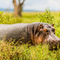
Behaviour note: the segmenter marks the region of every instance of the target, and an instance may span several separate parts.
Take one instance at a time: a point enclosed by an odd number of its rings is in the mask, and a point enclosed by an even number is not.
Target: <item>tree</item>
[[[17,6],[16,0],[13,0],[14,10],[14,15],[16,16],[20,16],[21,18],[22,14],[23,5],[25,1],[26,0],[23,0],[21,3],[21,0],[18,0],[19,2]]]

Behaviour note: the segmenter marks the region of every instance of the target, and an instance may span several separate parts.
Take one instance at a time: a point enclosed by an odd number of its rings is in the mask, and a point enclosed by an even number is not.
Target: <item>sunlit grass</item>
[[[50,60],[55,60],[60,59],[59,56],[60,58],[60,49],[56,51],[54,50],[55,51],[50,51],[48,50],[48,46],[49,45],[45,44],[41,46],[40,44],[36,46],[32,46],[28,48],[28,44],[20,45],[19,46],[11,45],[11,42],[10,44],[2,41],[0,43],[0,59],[2,60],[6,59],[4,60],[47,60],[45,59]]]

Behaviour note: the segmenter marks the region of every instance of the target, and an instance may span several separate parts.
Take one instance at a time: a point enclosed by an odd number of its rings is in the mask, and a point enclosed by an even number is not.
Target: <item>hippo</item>
[[[34,45],[37,45],[41,43],[42,44],[46,43],[46,41],[49,45],[49,49],[53,49],[54,46],[56,50],[57,48],[58,43],[60,47],[60,38],[58,38],[55,34],[55,28],[53,26],[54,24],[51,25],[47,23],[35,22],[33,23],[25,23],[11,24],[12,25],[6,24],[0,24],[0,40],[8,41],[12,40],[10,41],[14,41],[15,44],[18,40],[19,44],[25,43],[26,45],[26,43]]]

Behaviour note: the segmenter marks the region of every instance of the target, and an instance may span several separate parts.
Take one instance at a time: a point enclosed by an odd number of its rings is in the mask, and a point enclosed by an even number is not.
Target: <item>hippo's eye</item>
[[[48,28],[51,28],[49,25]]]

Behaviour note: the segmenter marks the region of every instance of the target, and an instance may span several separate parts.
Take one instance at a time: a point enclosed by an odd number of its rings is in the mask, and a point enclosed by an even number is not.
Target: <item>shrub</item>
[[[49,23],[52,24],[54,19],[54,15],[53,17],[49,9],[47,9],[46,8],[45,13],[39,15],[40,21],[41,22]]]
[[[18,17],[16,18],[12,16],[14,15],[9,15],[8,13],[0,12],[0,24],[12,24],[16,23],[20,23],[24,20],[22,18]]]

